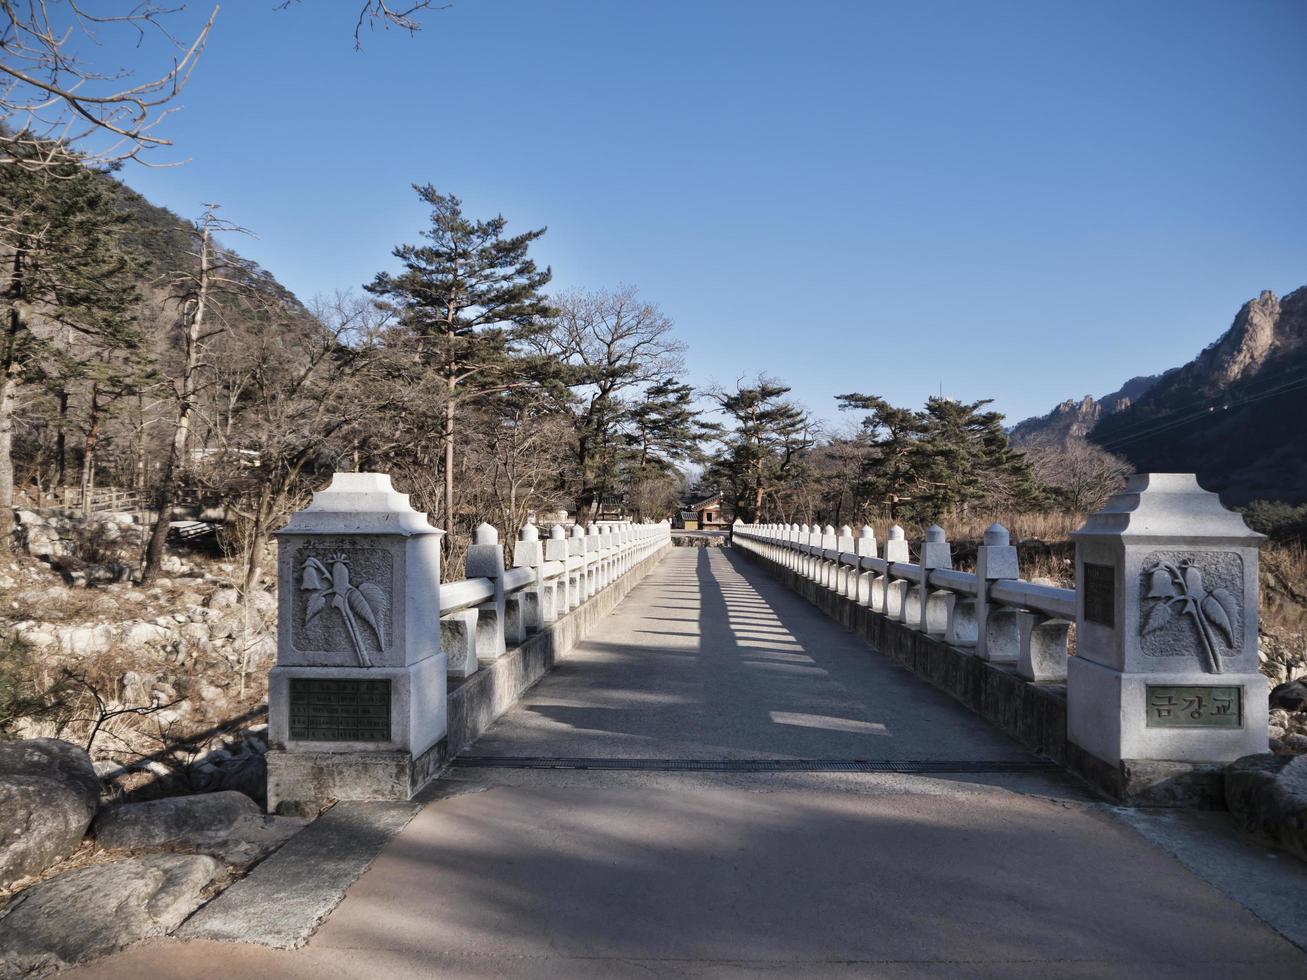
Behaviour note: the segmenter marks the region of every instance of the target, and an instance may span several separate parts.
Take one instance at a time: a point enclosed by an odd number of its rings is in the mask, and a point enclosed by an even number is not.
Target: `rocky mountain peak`
[[[1282,311],[1281,303],[1271,290],[1263,290],[1257,299],[1249,301],[1242,306],[1229,330],[1210,350],[1212,380],[1221,385],[1227,385],[1259,370],[1276,347],[1277,327]]]

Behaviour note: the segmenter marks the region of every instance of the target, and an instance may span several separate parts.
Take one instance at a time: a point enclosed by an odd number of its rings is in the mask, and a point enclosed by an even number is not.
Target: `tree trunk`
[[[444,460],[444,519],[446,534],[444,538],[447,553],[452,545],[451,539],[454,533],[454,461],[455,409],[453,397],[454,381],[450,378],[450,397],[445,407],[443,440]]]
[[[82,498],[82,507],[84,515],[89,515],[90,500],[94,479],[94,456],[101,424],[98,386],[92,385],[88,424],[84,441],[80,483]]]
[[[187,331],[181,391],[175,430],[158,495],[158,513],[147,548],[141,576],[141,585],[149,584],[158,576],[174,507],[178,494],[177,482],[184,465],[190,426],[196,396],[200,338],[207,305],[210,279],[210,250],[212,214],[207,213],[203,223],[198,294]]]
[[[6,326],[3,351],[0,361],[0,553],[11,552],[14,527],[14,474],[12,450],[14,415],[19,366],[18,347],[23,326],[18,305],[23,297],[23,251],[18,249],[14,255],[10,292],[11,306]]]
[[[66,389],[61,389],[58,398],[58,421],[56,439],[57,477],[56,484],[62,488],[66,483],[66,465],[67,461],[66,432],[69,402],[69,397]]]

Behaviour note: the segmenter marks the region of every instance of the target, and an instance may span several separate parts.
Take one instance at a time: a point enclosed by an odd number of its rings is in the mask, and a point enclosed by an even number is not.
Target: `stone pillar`
[[[587,563],[587,598],[596,594],[603,589],[601,541],[598,525],[591,524],[586,531],[585,539]]]
[[[834,580],[832,586],[837,593],[842,596],[848,596],[850,591],[849,586],[857,572],[844,563],[845,556],[853,556],[855,552],[855,542],[850,525],[842,525],[836,540],[836,548],[838,555]]]
[[[278,533],[278,664],[269,674],[268,806],[274,812],[308,814],[326,800],[407,799],[425,782],[438,760],[438,744],[446,734],[446,658],[440,647],[440,532],[408,504],[408,495],[394,492],[388,474],[341,473]]]
[[[1020,645],[1017,615],[1018,611],[990,601],[990,591],[995,581],[1019,579],[1017,549],[1011,545],[1009,531],[996,521],[986,530],[982,545],[977,551],[977,599],[976,608],[977,630],[977,655],[982,659],[998,663],[1017,663]]]
[[[532,568],[534,580],[523,593],[525,626],[529,632],[539,631],[549,620],[550,604],[542,586],[540,575],[543,553],[538,528],[529,520],[519,531],[514,547],[513,564],[515,568]]]
[[[930,571],[937,568],[951,569],[951,550],[942,527],[936,523],[927,529],[921,548],[920,580],[911,586],[902,614],[905,624],[928,634],[944,634],[947,628],[948,618],[947,591],[932,589],[929,583]]]
[[[556,580],[555,597],[555,606],[559,615],[564,614],[577,604],[571,577],[567,572],[568,544],[564,528],[560,525],[555,525],[551,528],[549,537],[544,546],[544,557],[547,562],[558,562],[564,568]]]
[[[835,572],[837,568],[837,562],[826,557],[825,553],[833,551],[837,548],[837,537],[834,526],[827,524],[822,531],[818,546],[821,550],[817,567],[816,581],[820,587],[833,588]]]
[[[587,587],[587,578],[585,566],[585,535],[584,528],[574,524],[569,532],[568,549],[569,557],[576,559],[575,567],[571,571],[573,585],[571,590],[574,596],[575,605],[580,605],[588,598]]]
[[[473,542],[468,548],[465,567],[467,579],[486,578],[490,580],[495,592],[491,599],[477,607],[476,629],[477,633],[476,649],[478,658],[489,660],[497,659],[506,652],[505,631],[505,601],[503,581],[504,568],[503,555],[497,530],[484,521],[475,529]]]
[[[1068,739],[1094,756],[1137,776],[1141,768],[1129,763],[1162,760],[1193,763],[1221,763],[1268,750],[1267,682],[1258,669],[1258,549],[1263,537],[1249,530],[1240,516],[1222,507],[1217,496],[1200,488],[1192,474],[1139,474],[1076,533],[1077,651],[1068,664]]]
[[[885,575],[879,577],[881,601],[879,612],[894,620],[901,619],[903,602],[908,586],[907,580],[895,580],[890,576],[888,566]],[[909,547],[902,527],[896,524],[888,530],[885,557],[886,563],[910,563]]]
[[[869,571],[862,571],[861,566],[856,574],[852,596],[861,605],[866,606],[871,605],[872,584],[874,579],[874,574]],[[877,547],[873,529],[868,525],[863,524],[855,544],[856,553],[860,557],[877,557]]]

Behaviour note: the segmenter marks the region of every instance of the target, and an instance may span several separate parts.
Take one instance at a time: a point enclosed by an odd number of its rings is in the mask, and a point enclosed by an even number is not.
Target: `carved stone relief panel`
[[[298,548],[294,556],[292,637],[296,650],[344,653],[353,653],[359,666],[372,666],[374,656],[386,649],[392,641],[393,557],[386,549],[360,547],[322,547],[305,544]]]
[[[1196,661],[1205,670],[1212,673],[1223,672],[1222,658],[1237,657],[1242,651],[1244,615],[1244,568],[1242,556],[1232,552],[1157,551],[1146,556],[1142,566],[1140,625],[1142,653],[1149,657],[1184,658]]]

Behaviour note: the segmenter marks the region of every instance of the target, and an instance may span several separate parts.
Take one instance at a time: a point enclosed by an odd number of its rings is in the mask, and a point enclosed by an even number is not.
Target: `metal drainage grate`
[[[908,760],[701,759],[592,758],[461,756],[452,761],[456,768],[488,768],[681,772],[682,771],[730,772],[875,773],[1043,773],[1061,771],[1055,763],[1038,760],[1027,761],[1013,760],[978,761]]]

